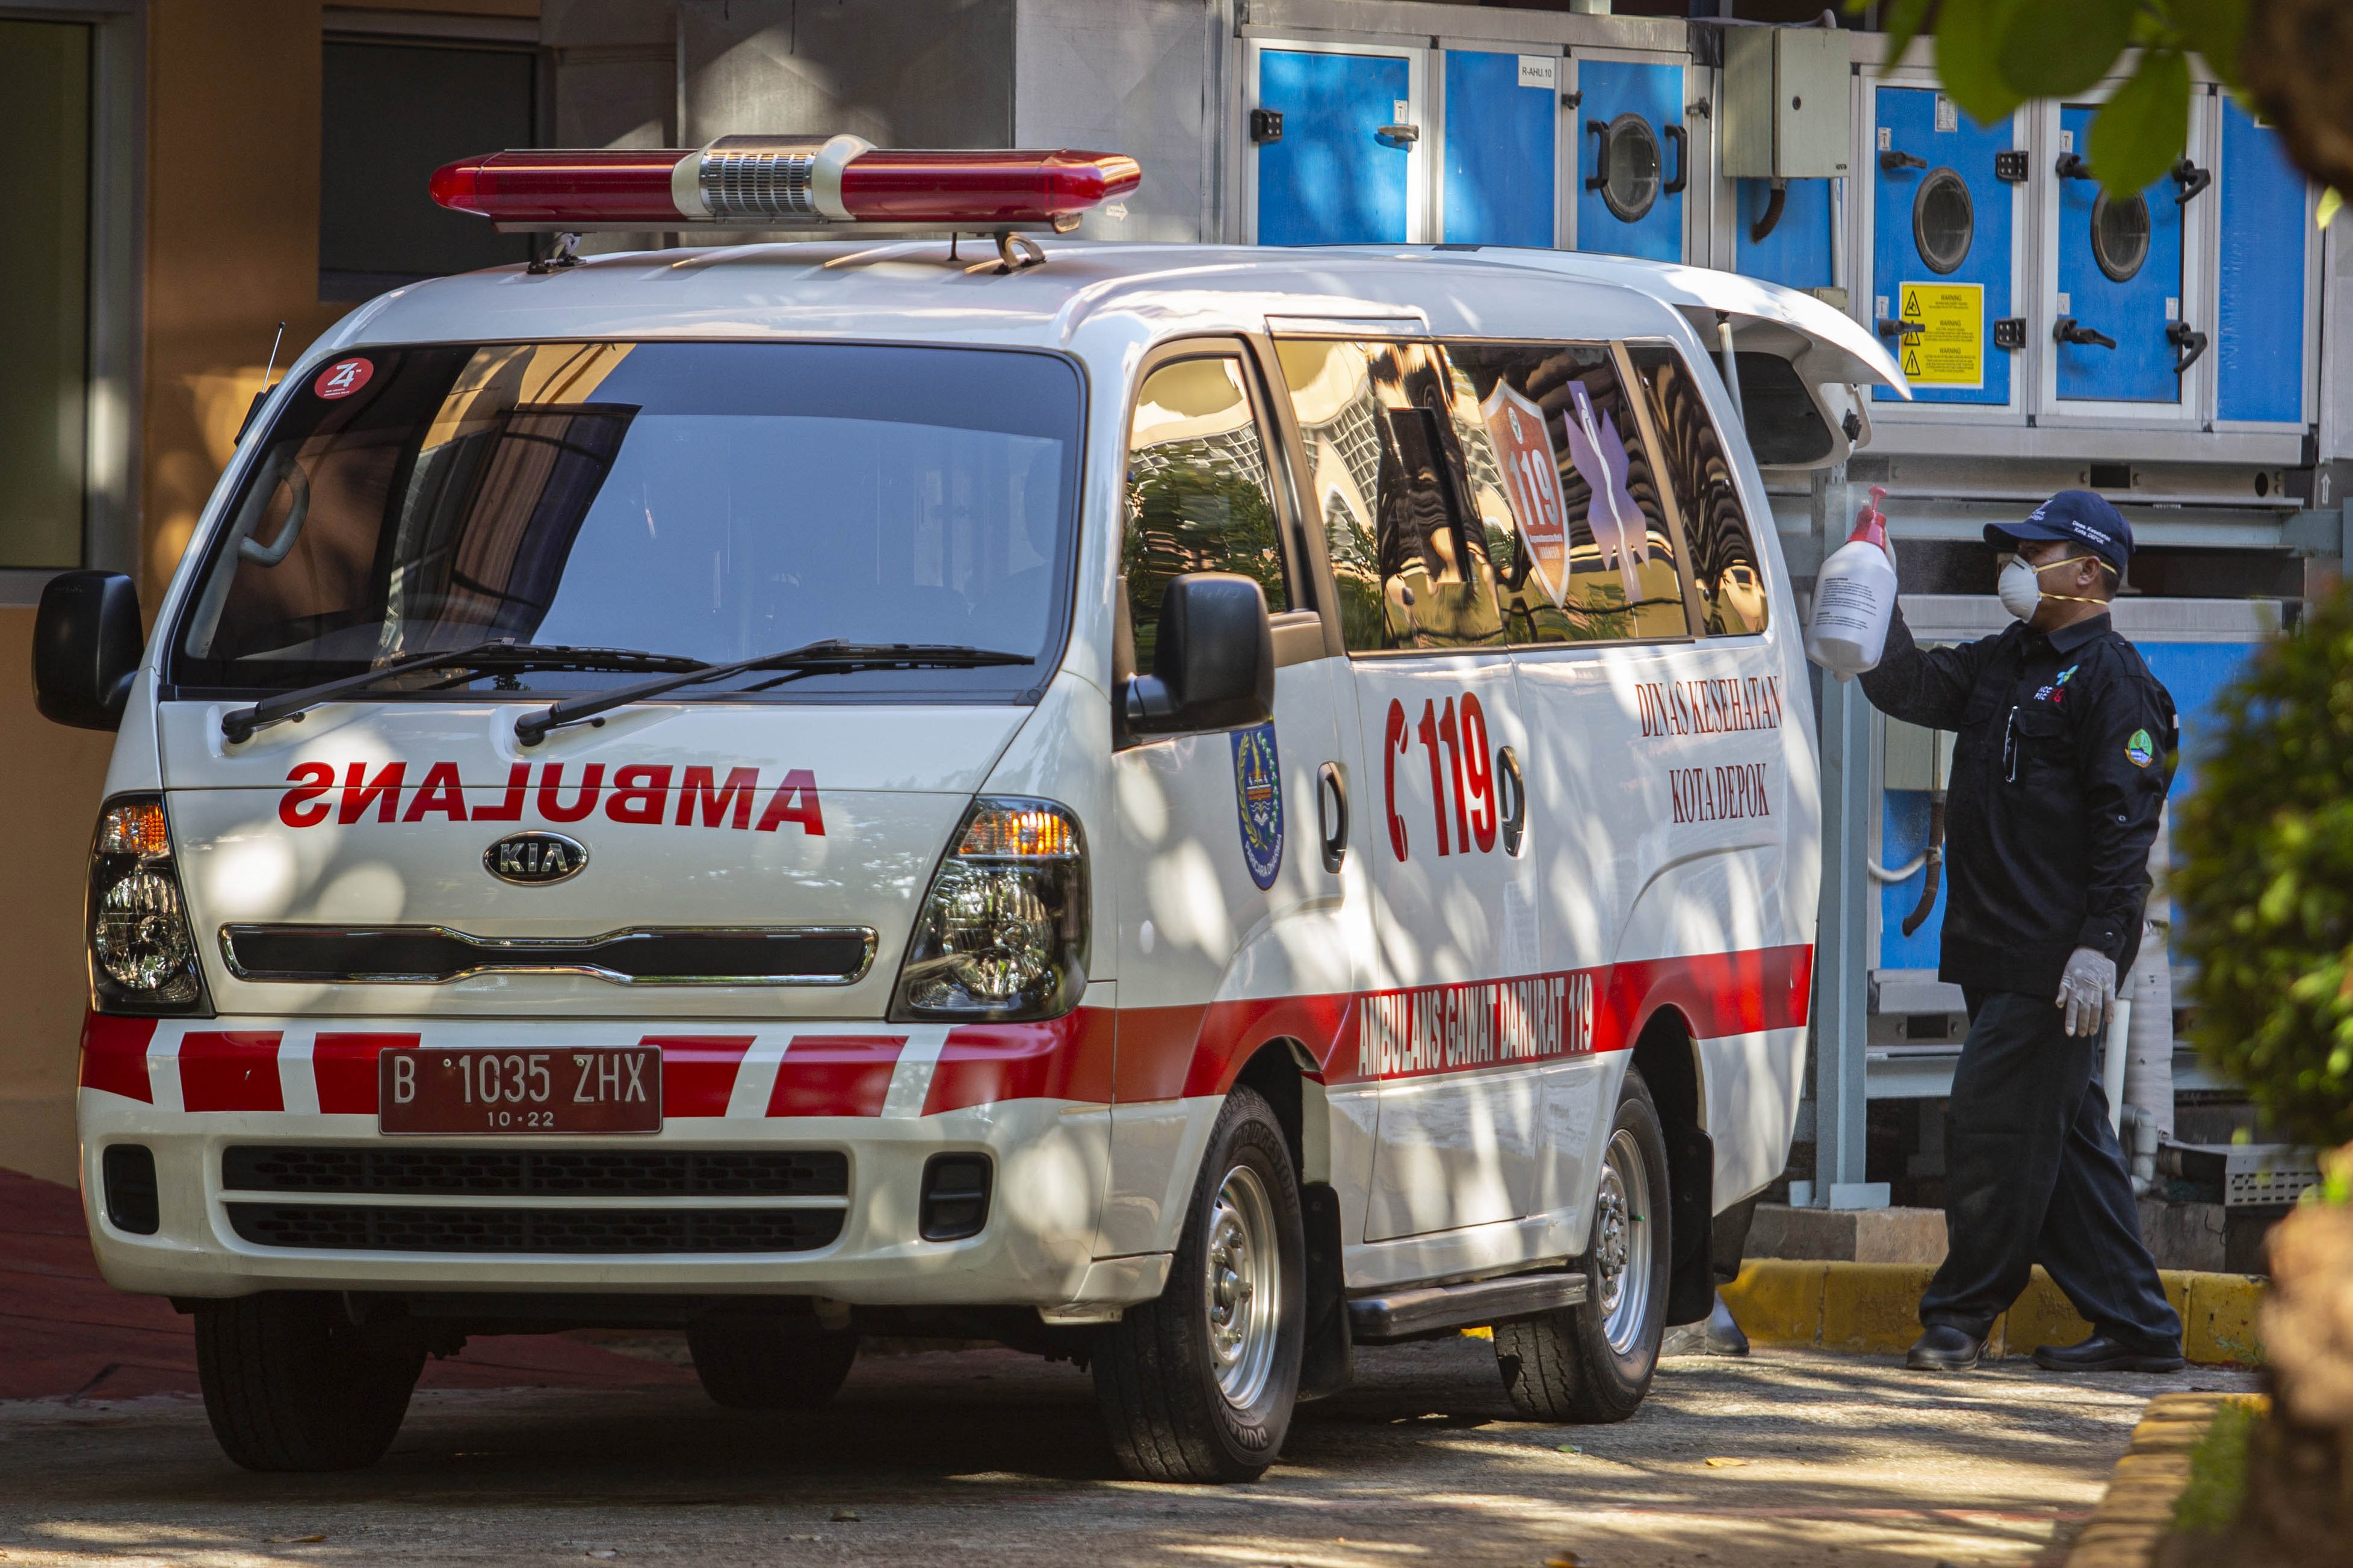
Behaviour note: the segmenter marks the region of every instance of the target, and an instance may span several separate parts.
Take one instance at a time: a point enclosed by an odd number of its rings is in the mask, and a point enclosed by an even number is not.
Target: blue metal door
[[[2221,204],[2217,350],[2218,416],[2228,421],[2303,422],[2307,191],[2305,180],[2282,154],[2275,132],[2254,120],[2227,95],[2221,100],[2221,147],[2216,193]]]
[[[1408,238],[1409,177],[1412,142],[1383,133],[1383,128],[1408,121],[1410,79],[1409,61],[1399,57],[1266,49],[1259,55],[1259,104],[1282,118],[1280,136],[1257,144],[1257,238],[1265,245],[1405,242]]]
[[[1737,180],[1735,210],[1736,269],[1743,274],[1801,290],[1831,286],[1836,282],[1831,182],[1826,179],[1798,179],[1786,182],[1782,208],[1773,226],[1761,240],[1751,238],[1758,221],[1770,210],[1770,181],[1764,179]]]
[[[1556,61],[1537,61],[1551,69],[1551,85],[1523,85],[1519,55],[1450,50],[1445,57],[1442,237],[1447,242],[1547,247],[1556,244],[1556,143],[1558,115]]]
[[[2094,110],[2089,106],[2062,107],[2057,204],[2058,291],[2052,329],[2059,398],[2177,405],[2182,400],[2179,374],[2207,344],[2205,335],[2182,321],[2183,210],[2204,175],[2186,173],[2186,163],[2135,196],[2120,200],[2105,195],[2080,157]]]
[[[2015,233],[2012,186],[2002,179],[1996,155],[2014,151],[2012,122],[1980,128],[1934,89],[1883,87],[1875,94],[1873,311],[1876,327],[1896,353],[1919,402],[2005,405],[2012,395],[2010,355],[1995,342],[1995,323],[2010,317]],[[1897,395],[1884,387],[1873,389],[1876,401]]]
[[[1581,59],[1577,67],[1579,136],[1577,248],[1673,261],[1683,258],[1683,195],[1690,166],[1683,102],[1684,74],[1681,66]]]

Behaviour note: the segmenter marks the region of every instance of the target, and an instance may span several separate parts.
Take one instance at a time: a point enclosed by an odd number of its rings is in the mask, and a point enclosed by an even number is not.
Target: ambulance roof
[[[1139,341],[1198,331],[1265,331],[1270,319],[1414,329],[1443,336],[1606,337],[1678,334],[1677,311],[1711,308],[1776,321],[1833,353],[1817,357],[1827,379],[1902,382],[1892,363],[1864,330],[1819,300],[1767,284],[1706,269],[1554,251],[1440,249],[1428,247],[1302,248],[1048,242],[1046,263],[1001,275],[991,240],[965,238],[952,262],[946,240],[930,239],[855,243],[828,240],[636,252],[584,258],[578,266],[533,276],[519,267],[435,279],[394,290],[352,314],[318,346],[325,354],[366,343],[587,338],[856,338],[1071,349],[1090,324],[1113,326],[1113,340]]]

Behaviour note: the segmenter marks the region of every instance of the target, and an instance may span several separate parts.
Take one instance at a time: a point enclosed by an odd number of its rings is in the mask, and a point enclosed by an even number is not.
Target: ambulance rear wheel
[[[353,1324],[336,1295],[270,1292],[200,1305],[194,1315],[197,1369],[206,1414],[221,1448],[235,1464],[257,1471],[312,1472],[354,1469],[373,1465],[395,1440],[422,1368],[425,1352],[419,1341]]]
[[[1534,1419],[1553,1422],[1601,1423],[1627,1419],[1647,1393],[1658,1360],[1671,1271],[1668,1170],[1662,1132],[1652,1100],[1638,1070],[1629,1069],[1620,1097],[1597,1189],[1588,1246],[1581,1265],[1588,1281],[1585,1303],[1494,1327],[1494,1348],[1506,1389],[1517,1408]]]
[[[754,1318],[704,1317],[689,1325],[688,1340],[697,1375],[710,1398],[722,1406],[751,1410],[813,1409],[830,1402],[844,1383],[858,1354],[859,1342],[855,1331],[799,1331]]]
[[[1166,1286],[1157,1301],[1129,1309],[1122,1321],[1103,1331],[1092,1360],[1099,1403],[1120,1465],[1137,1479],[1211,1484],[1255,1479],[1271,1465],[1286,1436],[1299,1381],[1304,1335],[1304,1240],[1300,1194],[1291,1153],[1273,1110],[1258,1092],[1239,1087],[1229,1097],[1212,1133]]]

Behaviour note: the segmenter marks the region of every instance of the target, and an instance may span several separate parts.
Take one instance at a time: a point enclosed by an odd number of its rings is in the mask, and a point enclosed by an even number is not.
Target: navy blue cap
[[[2114,506],[2096,493],[2081,489],[2059,491],[2019,524],[1988,524],[1984,530],[1985,542],[1998,550],[2013,549],[2019,542],[2058,540],[2077,543],[2101,556],[2120,574],[2125,573],[2133,546],[2131,526]]]

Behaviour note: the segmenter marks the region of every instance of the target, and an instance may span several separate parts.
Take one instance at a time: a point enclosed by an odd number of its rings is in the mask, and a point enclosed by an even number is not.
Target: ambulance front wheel
[[[710,1399],[724,1407],[752,1410],[812,1409],[828,1403],[845,1382],[859,1352],[859,1338],[854,1331],[800,1331],[754,1318],[705,1316],[691,1323],[687,1338],[697,1375]]]
[[[1209,1142],[1166,1286],[1158,1300],[1129,1309],[1122,1321],[1103,1331],[1092,1358],[1098,1400],[1116,1455],[1126,1472],[1142,1480],[1206,1483],[1253,1480],[1271,1465],[1286,1435],[1298,1386],[1304,1336],[1304,1245],[1301,1197],[1290,1151],[1271,1107],[1254,1090],[1239,1087],[1228,1098]]]
[[[1532,1418],[1553,1422],[1600,1423],[1631,1416],[1646,1394],[1658,1360],[1671,1271],[1668,1169],[1662,1131],[1653,1101],[1639,1071],[1629,1068],[1620,1097],[1597,1189],[1588,1243],[1581,1266],[1588,1282],[1584,1304],[1494,1327],[1494,1346],[1503,1379],[1516,1407]]]
[[[194,1315],[197,1367],[206,1411],[219,1445],[234,1464],[258,1471],[322,1472],[365,1468],[379,1459],[396,1436],[422,1368],[426,1350],[414,1337],[353,1324],[338,1295],[269,1292],[200,1305]]]

